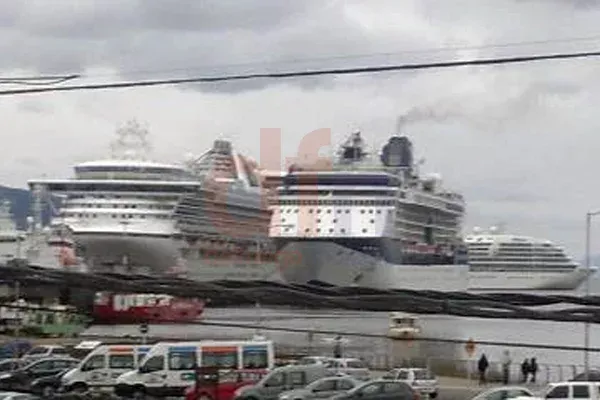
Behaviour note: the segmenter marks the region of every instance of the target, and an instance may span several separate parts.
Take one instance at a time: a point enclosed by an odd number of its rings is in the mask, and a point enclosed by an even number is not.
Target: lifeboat
[[[198,299],[179,298],[164,294],[131,294],[98,292],[93,307],[93,316],[95,323],[102,324],[174,323],[181,323],[192,322],[199,319],[203,313],[205,302]]]

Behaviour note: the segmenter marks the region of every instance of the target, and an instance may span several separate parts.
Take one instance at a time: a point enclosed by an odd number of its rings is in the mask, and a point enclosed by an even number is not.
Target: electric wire
[[[329,309],[389,312],[400,311],[425,315],[434,314],[478,318],[540,320],[567,322],[579,322],[600,323],[600,296],[583,297],[564,295],[541,295],[510,293],[499,293],[479,294],[460,292],[401,290],[384,290],[356,287],[338,287],[316,282],[301,284],[290,284],[267,281],[196,281],[180,278],[118,274],[85,273],[10,264],[0,269],[0,280],[6,283],[17,282],[23,287],[45,285],[72,291],[78,289],[93,291],[109,291],[119,293],[146,293],[165,294],[186,298],[199,298],[208,302],[211,307],[230,307],[253,306],[257,303],[266,306],[289,306],[307,309]],[[555,306],[552,308],[538,309],[539,306]],[[576,306],[566,308],[568,304]]]
[[[596,57],[600,56],[600,51],[588,51],[590,52],[559,53],[540,55],[518,56],[499,58],[492,58],[424,63],[400,64],[342,68],[321,69],[280,72],[268,72],[199,77],[133,81],[106,83],[97,83],[65,86],[17,89],[0,90],[0,96],[54,92],[115,89],[201,83],[212,83],[266,79],[279,79],[309,77],[331,75],[347,75],[366,74],[401,71],[412,71],[447,68],[500,65],[552,60],[559,60]]]

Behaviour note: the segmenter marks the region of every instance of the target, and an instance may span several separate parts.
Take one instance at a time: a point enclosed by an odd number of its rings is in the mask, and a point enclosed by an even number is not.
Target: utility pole
[[[18,339],[20,335],[21,315],[20,309],[16,307],[15,317],[16,315],[16,323],[14,331],[14,335],[16,339]],[[15,302],[17,307],[20,307],[20,282],[16,280],[15,285]]]
[[[590,256],[590,245],[591,227],[591,223],[592,217],[600,214],[600,210],[596,211],[588,211],[586,214],[586,227],[585,250],[585,259],[586,273],[587,275],[585,283],[585,290],[586,298],[590,297],[590,277],[591,273]],[[584,360],[585,374],[587,378],[589,371],[589,353],[590,331],[590,324],[587,320],[584,325]]]

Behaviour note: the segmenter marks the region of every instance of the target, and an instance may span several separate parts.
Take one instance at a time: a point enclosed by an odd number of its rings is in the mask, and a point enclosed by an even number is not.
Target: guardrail
[[[479,378],[477,366],[478,359],[461,359],[431,356],[423,356],[419,354],[407,354],[400,351],[386,351],[378,350],[375,342],[373,347],[369,348],[358,346],[347,345],[343,347],[343,357],[361,358],[372,370],[384,371],[400,367],[429,367],[437,376],[442,376],[462,378],[476,382]],[[538,368],[535,383],[540,384],[569,380],[578,374],[584,372],[584,366],[577,364],[557,364],[538,362]],[[314,343],[308,346],[296,345],[277,345],[277,352],[283,358],[294,359],[309,355],[318,355],[333,356],[333,343]],[[489,366],[486,372],[486,381],[491,382],[501,382],[503,377],[502,363],[494,361],[489,361]],[[521,367],[521,360],[511,362],[509,369],[509,382],[513,384],[524,383]],[[531,381],[530,374],[527,382]]]

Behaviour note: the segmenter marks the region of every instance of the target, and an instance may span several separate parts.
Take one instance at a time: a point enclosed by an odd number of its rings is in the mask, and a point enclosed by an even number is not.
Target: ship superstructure
[[[340,147],[337,159],[332,163],[321,163],[317,167],[292,165],[272,201],[273,211],[270,234],[281,251],[280,258],[285,279],[295,282],[316,280],[338,285],[356,285],[383,288],[403,288],[449,290],[466,290],[468,285],[468,267],[466,263],[466,251],[461,241],[461,227],[466,205],[461,195],[444,189],[438,175],[421,177],[413,157],[412,143],[408,137],[394,134],[383,147],[378,158],[368,152],[360,132],[356,131]]]
[[[268,211],[262,201],[257,179],[251,163],[233,150],[229,141],[216,140],[213,147],[198,157],[191,157],[181,165],[155,162],[149,159],[148,131],[133,121],[117,131],[118,139],[113,145],[113,154],[109,159],[86,162],[75,165],[75,178],[52,180],[46,179],[29,181],[31,188],[41,187],[53,194],[63,196],[59,220],[70,229],[91,271],[132,270],[156,274],[178,274],[201,280],[235,278],[247,279],[243,274],[260,279],[276,270],[275,263],[265,266],[264,261],[269,259],[269,249],[262,243],[268,240]]]
[[[9,200],[0,200],[0,264],[2,264],[9,260],[22,257],[22,252],[27,237],[25,232],[18,230],[11,211],[11,204]]]
[[[476,228],[472,234],[466,236],[465,241],[468,247],[470,270],[470,289],[477,290],[485,290],[508,289],[569,290],[576,289],[591,274],[595,273],[597,268],[593,267],[588,271],[587,267],[581,266],[568,255],[563,248],[546,239],[508,234],[497,227],[491,227],[487,232]]]

